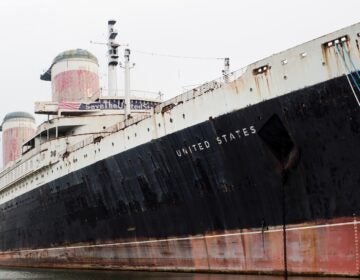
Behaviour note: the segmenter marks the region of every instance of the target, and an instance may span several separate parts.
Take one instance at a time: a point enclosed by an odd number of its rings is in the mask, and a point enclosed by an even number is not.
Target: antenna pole
[[[223,76],[225,82],[228,83],[229,79],[230,67],[229,69],[230,65],[229,58],[227,57],[225,58],[224,59],[224,69],[222,70]]]
[[[131,102],[130,97],[130,49],[126,48],[124,52],[124,75],[125,79],[124,83],[125,89],[125,117],[127,120],[130,116],[131,110],[131,105],[130,107]]]
[[[108,95],[111,96],[116,96],[118,91],[117,86],[118,85],[117,80],[117,72],[118,58],[119,58],[118,54],[118,50],[119,44],[115,43],[115,39],[118,33],[114,28],[114,26],[116,22],[115,20],[109,20],[108,23]]]

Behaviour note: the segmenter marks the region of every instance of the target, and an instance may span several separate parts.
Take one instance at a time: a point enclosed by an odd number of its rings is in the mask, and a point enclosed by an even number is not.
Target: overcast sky
[[[17,110],[33,112],[33,102],[51,100],[51,83],[39,80],[40,74],[50,66],[52,60],[61,51],[76,48],[85,48],[97,56],[100,63],[101,85],[107,86],[106,46],[94,45],[90,41],[106,42],[107,19],[117,19],[118,42],[129,44],[130,49],[183,56],[230,57],[231,70],[235,70],[250,63],[303,42],[358,22],[360,17],[360,0],[327,1],[323,0],[260,0],[256,1],[238,0],[106,0],[99,1],[65,0],[58,1],[41,0],[0,0],[0,45],[1,65],[0,92],[1,96],[0,109],[1,122],[6,113]],[[131,74],[132,88],[138,90],[161,91],[165,94],[165,99],[181,93],[185,86],[200,83],[220,76],[223,62],[219,60],[196,60],[151,56],[133,52],[131,59],[137,64]],[[122,74],[118,73],[122,88]]]

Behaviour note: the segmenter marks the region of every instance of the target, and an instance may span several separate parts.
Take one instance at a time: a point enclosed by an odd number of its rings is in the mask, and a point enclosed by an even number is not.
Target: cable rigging
[[[146,51],[140,50],[131,50],[134,52],[146,55],[153,56],[157,56],[174,58],[183,59],[190,59],[209,60],[223,60],[227,58],[223,57],[208,57],[188,56],[184,56],[169,54],[159,53]]]
[[[344,44],[340,43],[335,44],[335,49],[338,54],[341,58],[344,67],[348,74],[344,73],[347,79],[352,91],[358,105],[360,108],[360,102],[358,96],[355,91],[353,85],[350,80],[349,75],[351,79],[359,93],[360,93],[360,76],[359,71],[356,67],[350,56],[350,55],[345,46],[345,50],[344,51],[343,45]],[[353,69],[350,68],[346,61],[345,56],[343,53],[342,55],[339,48],[339,44],[340,44],[342,51],[347,54],[347,57]],[[358,82],[356,78],[356,77],[356,75],[359,80]],[[353,70],[355,73],[355,75],[353,75]]]

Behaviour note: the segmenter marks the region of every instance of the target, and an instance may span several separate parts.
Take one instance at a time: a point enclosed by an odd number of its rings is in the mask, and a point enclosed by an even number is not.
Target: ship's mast
[[[130,49],[126,48],[124,52],[124,77],[125,97],[125,118],[129,118],[131,110],[130,89]]]
[[[225,82],[227,83],[229,81],[230,65],[230,61],[228,57],[227,57],[225,58],[224,59],[224,69],[222,71],[223,77]]]
[[[116,22],[115,20],[109,20],[108,23],[108,95],[111,96],[115,96],[117,95],[118,87],[118,79],[117,72],[118,58],[119,58],[118,54],[118,50],[119,44],[115,42],[115,39],[118,33],[114,28],[114,26]]]

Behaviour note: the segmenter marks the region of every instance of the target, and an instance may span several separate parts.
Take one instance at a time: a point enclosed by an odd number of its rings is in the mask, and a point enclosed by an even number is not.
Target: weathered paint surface
[[[23,142],[33,136],[35,132],[35,126],[34,121],[26,119],[20,118],[12,119],[7,121],[3,124],[2,141],[3,162],[3,166],[6,166],[9,162],[13,161],[22,154],[22,146]]]
[[[115,243],[92,245],[85,244],[45,249],[12,251],[0,253],[0,265],[7,266],[21,266],[71,268],[131,269],[189,271],[201,271],[224,272],[278,274],[283,274],[285,269],[283,251],[283,227],[272,227],[267,229],[259,229],[210,233],[205,235],[142,241],[131,240]],[[288,226],[286,243],[287,257],[287,268],[288,274],[333,275],[360,276],[360,269],[357,256],[359,252],[359,246],[355,238],[360,223],[355,219],[348,218],[344,219],[325,220],[318,223],[302,224]]]
[[[85,101],[94,100],[100,96],[99,87],[99,81],[98,76],[96,73],[85,70],[69,70],[58,74],[53,78],[52,83],[53,101],[59,102],[64,101]]]

